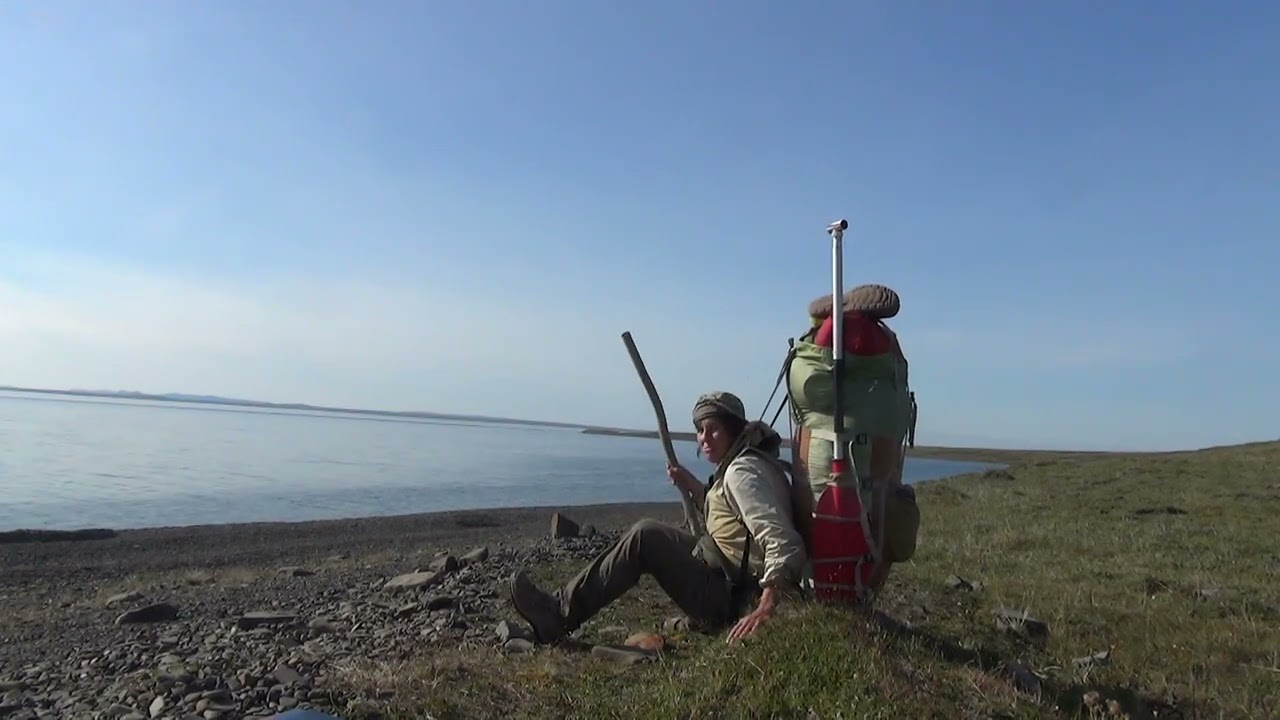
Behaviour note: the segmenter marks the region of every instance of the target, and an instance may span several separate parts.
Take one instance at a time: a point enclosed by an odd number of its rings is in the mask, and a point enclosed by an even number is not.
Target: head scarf
[[[748,421],[742,401],[734,394],[724,391],[713,391],[700,396],[695,403],[692,414],[692,418],[695,428],[705,419],[719,415],[728,415],[744,422]]]

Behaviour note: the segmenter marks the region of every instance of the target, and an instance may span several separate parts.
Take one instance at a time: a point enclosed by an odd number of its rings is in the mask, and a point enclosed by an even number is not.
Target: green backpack
[[[859,481],[860,494],[869,512],[877,506],[872,487],[883,488],[884,554],[890,562],[900,562],[912,556],[919,519],[913,489],[901,484],[906,447],[913,446],[916,405],[909,384],[908,363],[895,334],[882,321],[897,314],[897,294],[882,285],[862,285],[846,293],[843,310],[860,312],[873,320],[889,339],[889,351],[865,356],[845,351],[842,381],[842,405],[848,458]],[[835,398],[832,371],[834,364],[833,351],[814,342],[819,328],[831,314],[830,296],[809,304],[813,326],[792,345],[779,380],[785,382],[793,427],[791,441],[793,466],[798,482],[807,481],[815,504],[828,483],[835,439],[834,428]]]

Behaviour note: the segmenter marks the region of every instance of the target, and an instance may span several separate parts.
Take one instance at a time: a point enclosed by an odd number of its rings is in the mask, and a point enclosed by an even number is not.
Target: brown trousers
[[[737,619],[740,600],[725,574],[713,560],[703,559],[694,536],[683,530],[652,519],[645,519],[636,523],[610,548],[597,557],[557,592],[566,629],[571,632],[637,584],[645,573],[652,576],[667,595],[692,621],[701,626],[721,627]]]

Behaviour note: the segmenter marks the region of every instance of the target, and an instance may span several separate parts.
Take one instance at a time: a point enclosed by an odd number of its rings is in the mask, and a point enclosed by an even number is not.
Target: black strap
[[[744,588],[748,586],[749,572],[749,562],[752,537],[750,531],[746,531],[746,539],[744,543],[743,555],[740,564],[737,582],[738,586]]]

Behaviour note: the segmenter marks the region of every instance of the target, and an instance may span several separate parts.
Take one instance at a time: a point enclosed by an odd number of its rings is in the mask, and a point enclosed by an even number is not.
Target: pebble
[[[148,605],[129,610],[121,614],[115,621],[117,625],[137,623],[143,623],[166,622],[176,619],[179,609],[171,603],[162,602]]]

